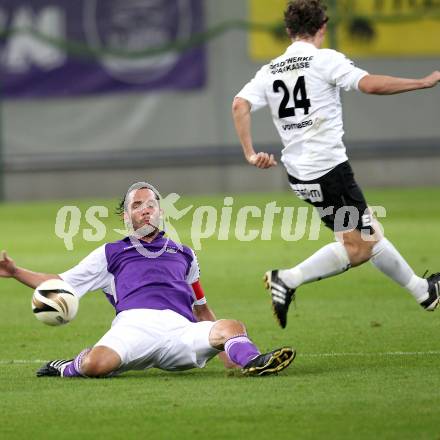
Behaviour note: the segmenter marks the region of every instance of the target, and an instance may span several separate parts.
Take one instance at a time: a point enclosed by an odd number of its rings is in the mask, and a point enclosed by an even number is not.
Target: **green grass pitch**
[[[233,227],[229,240],[206,239],[198,254],[207,298],[218,317],[230,317],[245,321],[249,334],[263,351],[286,344],[294,346],[299,353],[293,365],[278,376],[263,378],[243,378],[236,372],[226,372],[216,358],[205,368],[176,374],[154,370],[127,373],[117,378],[100,380],[36,378],[35,371],[43,360],[70,357],[96,341],[110,325],[114,312],[101,292],[91,293],[82,299],[78,317],[67,326],[55,328],[44,326],[31,315],[31,290],[11,280],[0,279],[0,438],[83,439],[288,439],[439,439],[440,431],[437,415],[440,404],[440,342],[438,336],[440,312],[425,313],[406,292],[368,264],[337,277],[300,287],[295,307],[290,311],[287,329],[279,329],[272,316],[269,297],[262,285],[262,275],[266,269],[292,266],[332,239],[332,235],[322,228],[319,241],[286,242],[280,238],[279,221],[275,226],[271,240],[239,241],[234,238]],[[90,205],[105,204],[111,211],[117,200],[0,204],[0,248],[6,248],[19,265],[38,271],[59,272],[72,266],[101,242],[85,242],[79,234],[74,240],[74,251],[68,251],[54,232],[55,215],[62,204],[78,205],[83,213]],[[420,275],[427,269],[438,271],[440,267],[439,248],[440,189],[420,189],[411,190],[367,190],[367,198],[372,205],[384,205],[388,216],[382,220],[387,235]],[[252,194],[234,196],[234,211],[246,204],[262,206],[277,199],[279,206],[302,206],[290,193]],[[223,206],[223,196],[184,197],[177,203],[181,209],[190,204]],[[183,241],[190,246],[190,214],[175,224]],[[121,226],[118,219],[111,216],[104,221],[109,230]],[[117,239],[117,235],[111,231],[106,240]],[[258,227],[261,220],[255,219],[250,226]],[[83,220],[80,231],[89,226]]]

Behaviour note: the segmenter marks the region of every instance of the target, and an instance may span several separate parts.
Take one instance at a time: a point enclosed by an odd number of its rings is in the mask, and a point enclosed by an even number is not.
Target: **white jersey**
[[[342,110],[339,93],[341,87],[346,90],[357,90],[360,79],[369,73],[357,67],[341,53],[330,49],[319,49],[309,43],[298,41],[290,45],[285,53],[260,69],[255,76],[237,95],[251,103],[251,112],[270,105],[273,120],[284,145],[281,159],[289,174],[301,180],[312,180],[322,176],[339,164],[347,160],[345,145],[342,140],[343,134]]]

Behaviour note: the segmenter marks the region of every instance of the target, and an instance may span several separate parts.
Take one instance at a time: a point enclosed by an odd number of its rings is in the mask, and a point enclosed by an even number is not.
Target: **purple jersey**
[[[62,279],[72,285],[80,296],[91,290],[102,288],[118,314],[122,310],[139,309],[173,310],[191,321],[195,321],[192,309],[193,304],[204,304],[206,299],[196,301],[191,284],[197,281],[199,277],[199,270],[195,254],[190,248],[177,244],[164,236],[162,231],[151,243],[137,240],[132,242],[129,237],[119,241],[105,244],[94,251],[76,266],[70,270],[60,275]],[[144,255],[147,251],[151,258]]]

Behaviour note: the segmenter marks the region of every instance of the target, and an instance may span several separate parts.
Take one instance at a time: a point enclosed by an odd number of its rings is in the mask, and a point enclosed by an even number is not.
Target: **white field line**
[[[396,352],[341,352],[319,353],[298,353],[299,357],[313,358],[328,357],[381,357],[404,356],[440,356],[440,351],[418,351],[410,352],[398,351]],[[48,360],[41,360],[37,359],[31,360],[10,360],[0,359],[0,365],[20,365],[39,364],[43,364],[48,362]]]
[[[36,359],[34,360],[0,360],[0,365],[18,365],[37,364],[43,364],[48,362],[48,360],[42,360]]]
[[[440,356],[440,351],[424,351],[410,352],[398,351],[396,352],[342,352],[320,353],[298,353],[298,356],[307,357],[380,357],[403,356]]]

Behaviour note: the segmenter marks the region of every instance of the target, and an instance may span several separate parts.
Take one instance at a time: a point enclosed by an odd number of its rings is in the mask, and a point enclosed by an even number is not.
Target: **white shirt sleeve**
[[[99,289],[102,289],[108,292],[112,291],[111,283],[112,279],[112,275],[107,270],[107,261],[105,251],[105,244],[92,252],[73,268],[58,275],[62,278],[62,279],[71,285],[76,291],[79,297],[82,297],[85,293]]]
[[[252,112],[260,109],[264,107],[268,104],[266,93],[266,87],[267,65],[265,65],[258,71],[253,79],[245,85],[242,89],[236,96],[244,99],[248,101],[251,105],[251,110]]]
[[[328,49],[322,49],[320,52],[321,58],[320,56],[321,67],[326,80],[333,85],[342,88],[347,91],[352,90],[359,90],[358,86],[359,82],[364,76],[368,75],[368,72],[355,66],[354,63],[343,54],[334,50]]]
[[[193,250],[191,248],[191,251],[193,255],[193,259],[186,279],[187,281],[190,285],[194,283],[199,280],[200,276],[200,270],[197,258]]]
[[[186,279],[191,288],[192,288],[192,284],[198,281],[200,277],[200,269],[196,255],[192,249],[191,250],[191,251],[193,255],[193,259]],[[196,305],[202,305],[207,303],[206,297],[203,294],[203,297],[197,298],[195,292],[193,291],[194,300],[193,304]]]

